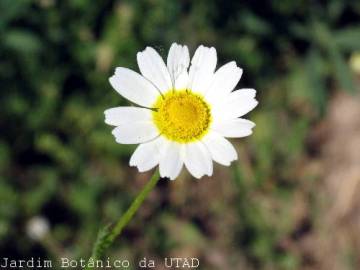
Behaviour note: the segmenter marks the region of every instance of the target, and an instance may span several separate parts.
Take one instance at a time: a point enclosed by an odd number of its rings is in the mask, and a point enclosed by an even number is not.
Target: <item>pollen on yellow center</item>
[[[201,139],[208,131],[211,121],[210,107],[203,97],[188,90],[182,90],[180,91],[169,91],[164,95],[159,97],[153,106],[155,109],[153,113],[153,118],[154,122],[161,134],[170,140],[181,143],[185,143]]]

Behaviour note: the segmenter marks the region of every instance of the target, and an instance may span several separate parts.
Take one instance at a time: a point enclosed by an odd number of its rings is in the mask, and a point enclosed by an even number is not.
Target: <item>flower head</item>
[[[184,165],[194,177],[199,178],[205,175],[211,176],[213,171],[213,160],[218,163],[227,166],[238,157],[236,151],[227,138],[238,138],[250,135],[255,124],[250,121],[240,117],[252,110],[258,103],[255,98],[256,91],[252,89],[246,89],[234,90],[242,74],[242,69],[238,67],[234,61],[227,63],[215,71],[217,62],[217,56],[215,48],[209,48],[201,45],[197,49],[191,61],[191,66],[188,48],[174,43],[170,48],[166,65],[161,57],[153,48],[149,47],[136,55],[141,75],[129,69],[121,67],[116,68],[115,73],[109,80],[114,89],[121,95],[139,106],[119,107],[109,109],[105,111],[105,122],[110,125],[116,126],[112,133],[118,143],[127,144],[139,144],[130,160],[130,165],[137,167],[140,172],[147,171],[158,165],[160,170],[160,176],[176,179]]]

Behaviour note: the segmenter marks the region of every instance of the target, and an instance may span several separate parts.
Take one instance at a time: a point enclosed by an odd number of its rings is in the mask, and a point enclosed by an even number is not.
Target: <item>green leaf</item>
[[[329,16],[332,20],[333,21],[337,20],[343,12],[345,7],[345,1],[339,0],[331,0],[327,7]]]
[[[98,234],[97,239],[93,247],[92,255],[91,258],[96,259],[100,259],[102,256],[105,250],[106,250],[110,243],[108,238],[111,233],[112,224],[108,224],[101,229],[100,230]]]
[[[21,53],[36,53],[40,51],[42,47],[42,45],[38,37],[34,34],[28,31],[24,30],[14,29],[16,30],[12,30],[8,31],[4,39],[4,43],[8,48],[12,49]]]
[[[314,105],[318,108],[320,113],[324,112],[326,106],[327,96],[325,81],[324,72],[323,74],[324,65],[322,57],[318,49],[312,48],[307,55],[305,61],[305,69],[309,88],[308,92],[311,99]]]
[[[328,49],[329,56],[334,68],[336,77],[342,89],[347,91],[351,93],[355,93],[356,91],[356,87],[354,83],[354,80],[352,76],[352,73],[349,66],[347,64],[343,58],[343,57],[335,45],[329,44]]]
[[[249,12],[245,12],[241,18],[241,22],[246,29],[250,32],[254,34],[263,35],[270,34],[272,29],[271,28],[269,24],[264,20],[253,13]]]
[[[334,33],[334,37],[335,43],[338,48],[342,50],[347,50],[351,51],[360,50],[360,25],[355,25],[357,26],[353,26],[342,29],[335,32]]]

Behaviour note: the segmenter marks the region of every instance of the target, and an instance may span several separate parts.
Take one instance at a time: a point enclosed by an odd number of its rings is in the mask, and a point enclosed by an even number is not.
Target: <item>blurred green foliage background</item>
[[[339,90],[354,94],[359,89],[348,59],[360,50],[360,2],[335,0],[323,1],[224,1],[220,0],[174,1],[167,0],[115,1],[0,0],[0,257],[21,258],[37,257],[50,258],[65,256],[76,258],[89,256],[99,228],[119,217],[152,173],[140,174],[127,163],[135,146],[117,145],[104,121],[103,110],[128,103],[109,86],[108,79],[118,65],[137,70],[136,53],[151,45],[165,58],[172,41],[188,45],[192,53],[199,44],[214,46],[218,51],[219,65],[234,60],[245,70],[239,87],[252,87],[258,90],[259,106],[248,117],[258,125],[252,137],[234,141],[239,153],[240,159],[228,169],[216,165],[213,178],[196,181],[185,172],[174,182],[162,181],[119,240],[108,253],[110,258],[123,257],[135,262],[145,256],[158,260],[160,265],[164,256],[199,257],[202,269],[319,269],[316,259],[299,251],[296,240],[323,223],[315,223],[318,212],[317,196],[319,176],[311,171],[302,170],[303,166],[319,149],[309,138],[314,126],[327,116],[328,100]],[[26,234],[28,221],[35,216],[44,217],[50,223],[50,231],[45,239],[36,242]],[[357,259],[351,259],[351,251],[343,256],[347,269],[358,269]],[[297,209],[299,197],[308,210],[305,214]]]

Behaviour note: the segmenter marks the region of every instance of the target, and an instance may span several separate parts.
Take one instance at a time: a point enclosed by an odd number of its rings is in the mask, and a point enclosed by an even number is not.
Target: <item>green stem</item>
[[[89,258],[95,260],[100,259],[108,247],[113,243],[116,238],[120,236],[123,230],[130,221],[152,189],[155,187],[160,178],[159,170],[157,169],[152,176],[150,180],[144,187],[138,195],[124,214],[119,219],[114,226],[110,226],[106,227],[100,232],[97,240],[94,246],[91,258]],[[86,268],[89,269],[89,267]]]

